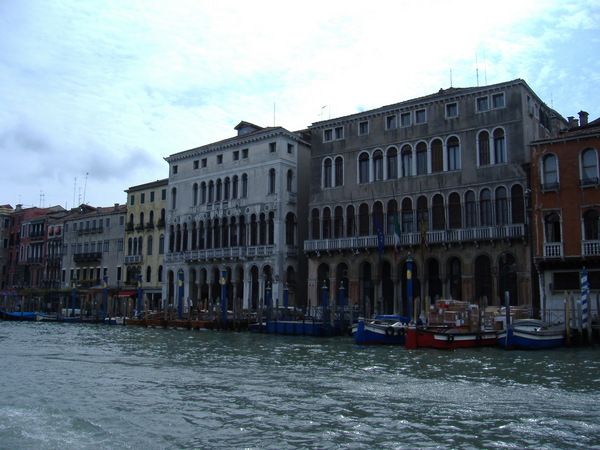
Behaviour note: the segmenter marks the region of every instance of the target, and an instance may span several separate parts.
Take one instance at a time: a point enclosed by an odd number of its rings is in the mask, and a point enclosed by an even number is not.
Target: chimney
[[[114,210],[115,212],[119,210],[119,203],[114,203]]]
[[[583,126],[587,125],[588,123],[588,118],[589,114],[583,110],[578,113],[580,121],[580,125]]]
[[[573,117],[575,116],[570,116],[566,119],[568,119],[568,123],[570,128],[578,127],[579,125],[579,124],[578,120]]]

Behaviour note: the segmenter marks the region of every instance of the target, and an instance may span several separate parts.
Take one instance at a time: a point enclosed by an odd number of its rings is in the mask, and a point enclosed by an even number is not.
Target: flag
[[[426,224],[423,216],[422,215],[421,220],[421,231],[420,229],[421,235],[421,250],[423,256],[424,254],[426,245],[426,241],[427,233]]]
[[[394,216],[394,262],[396,263],[398,248],[400,244],[401,233],[401,229],[399,223],[398,217],[398,213],[397,210]]]
[[[379,257],[380,262],[381,260],[384,247],[385,239],[381,223],[379,219],[378,215],[376,215],[377,238],[378,243]]]

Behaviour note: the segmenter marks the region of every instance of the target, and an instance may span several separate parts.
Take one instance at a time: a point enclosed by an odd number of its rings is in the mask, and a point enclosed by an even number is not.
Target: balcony
[[[141,263],[141,255],[128,255],[130,256],[125,256],[124,263],[127,264],[137,264]]]
[[[525,239],[525,224],[511,224],[509,225],[466,229],[446,230],[432,230],[426,232],[426,242],[428,246],[435,245],[445,245],[471,243],[483,241],[496,241],[508,239]],[[304,244],[304,251],[330,251],[353,250],[364,248],[378,248],[378,240],[376,235],[348,237],[333,239],[306,240]],[[400,240],[400,246],[417,246],[421,244],[421,232],[416,232],[402,234]],[[391,246],[395,244],[394,235],[386,234],[384,246]]]
[[[585,256],[596,256],[600,255],[600,240],[585,240],[587,241],[582,241],[582,255]]]
[[[83,253],[77,253],[73,256],[74,260],[76,263],[87,262],[97,262],[102,260],[102,253],[100,252],[87,252]]]
[[[78,229],[77,232],[78,235],[92,234],[96,234],[103,233],[103,228],[101,225],[100,227],[82,228]]]
[[[554,242],[550,243],[544,243],[544,257],[547,258],[559,258],[563,257],[563,243],[561,242]]]
[[[233,247],[214,249],[192,250],[177,253],[175,252],[165,254],[165,262],[183,262],[198,261],[242,259],[249,258],[270,256],[274,254],[274,246],[269,245],[267,246]]]

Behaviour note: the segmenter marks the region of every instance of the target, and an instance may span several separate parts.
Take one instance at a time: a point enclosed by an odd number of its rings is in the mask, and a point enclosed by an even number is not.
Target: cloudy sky
[[[125,0],[0,0],[0,152],[2,169],[0,204],[71,207],[84,201],[96,207],[126,202],[125,188],[169,176],[165,156],[235,135],[234,128],[242,119],[263,126],[279,125],[291,130],[301,129],[320,119],[345,115],[437,92],[441,88],[492,84],[522,77],[543,100],[565,117],[587,110],[591,120],[600,117],[600,0],[506,0],[501,3],[438,0],[302,1]]]

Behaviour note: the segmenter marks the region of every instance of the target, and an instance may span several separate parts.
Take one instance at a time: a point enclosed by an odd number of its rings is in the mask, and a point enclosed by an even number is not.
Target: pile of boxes
[[[463,301],[455,300],[437,300],[435,303],[430,305],[427,314],[428,325],[434,327],[454,327],[467,331],[499,330],[503,329],[506,319],[505,308],[502,308],[490,306],[481,311],[478,305]],[[517,319],[530,318],[530,312],[527,307],[510,307],[511,322]]]

